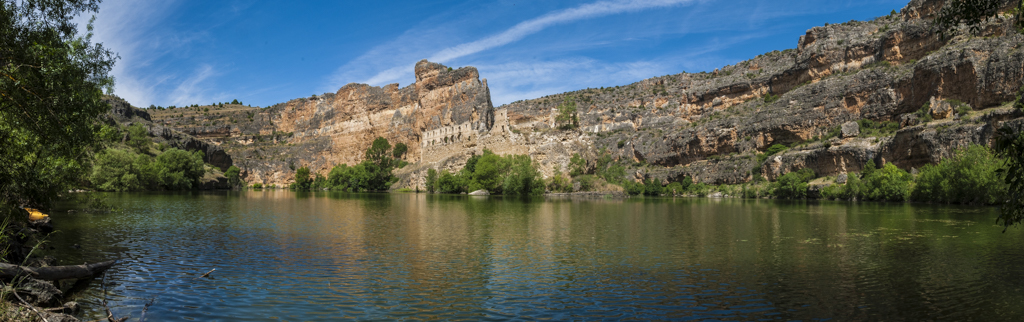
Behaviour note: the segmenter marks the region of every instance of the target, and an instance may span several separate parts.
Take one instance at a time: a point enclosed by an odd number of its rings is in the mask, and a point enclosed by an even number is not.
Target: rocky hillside
[[[894,163],[905,170],[934,162],[971,143],[988,144],[996,127],[1003,121],[1019,122],[1021,116],[1007,107],[1021,86],[1024,55],[1020,48],[1024,36],[1012,27],[1012,17],[1003,15],[985,24],[979,34],[963,33],[951,39],[940,39],[927,20],[941,7],[942,1],[914,1],[898,15],[883,16],[867,22],[856,21],[813,28],[800,38],[796,49],[773,52],[707,73],[686,73],[654,78],[615,88],[588,89],[510,104],[506,106],[514,127],[538,133],[550,132],[550,113],[568,97],[581,104],[580,129],[597,150],[606,149],[622,160],[632,161],[640,174],[670,180],[687,174],[707,183],[743,183],[753,178],[749,170],[759,168],[768,179],[808,166],[822,176],[858,170],[868,160]],[[757,164],[755,155],[775,144],[795,146],[786,153]],[[848,122],[852,131],[843,136],[839,128]],[[879,129],[858,130],[861,124],[877,125]],[[952,106],[967,107],[954,112]],[[920,119],[927,114],[932,120]]]
[[[989,144],[1001,122],[1022,122],[1021,115],[1009,107],[1024,77],[1023,35],[1012,27],[1013,17],[1005,13],[985,23],[977,34],[964,30],[955,37],[942,38],[933,31],[930,21],[941,6],[942,0],[914,0],[898,14],[813,28],[798,40],[795,49],[773,52],[707,73],[686,73],[657,77],[614,88],[587,89],[492,107],[487,84],[473,67],[454,69],[421,60],[416,66],[416,83],[401,88],[396,84],[380,87],[349,83],[334,93],[298,99],[261,109],[238,106],[193,108],[193,114],[174,110],[153,111],[153,118],[163,125],[215,142],[241,166],[246,182],[283,185],[291,181],[292,169],[302,165],[324,174],[335,164],[360,162],[364,150],[378,135],[410,146],[409,162],[417,162],[423,149],[436,149],[422,143],[424,132],[465,124],[482,135],[480,139],[448,145],[445,160],[415,164],[399,172],[403,179],[397,186],[421,186],[425,168],[459,168],[468,155],[486,147],[501,153],[527,153],[540,163],[545,174],[566,166],[571,154],[578,153],[593,161],[602,151],[627,164],[636,178],[653,177],[672,182],[685,174],[708,184],[743,183],[760,174],[770,179],[803,168],[811,168],[821,176],[858,171],[869,159],[909,169],[932,163],[969,144]],[[554,129],[554,113],[567,98],[578,104],[579,128]],[[510,133],[493,132],[496,110],[507,114]],[[791,148],[759,163],[757,155],[778,143]]]
[[[159,112],[155,110],[148,111],[131,106],[127,101],[118,97],[109,96],[103,99],[111,106],[111,110],[100,118],[111,124],[119,124],[126,127],[134,123],[143,124],[148,130],[150,135],[154,137],[154,142],[168,145],[167,146],[189,151],[204,151],[204,162],[217,167],[222,171],[233,165],[233,160],[230,155],[213,142],[179,131],[172,127],[153,119],[150,112]]]

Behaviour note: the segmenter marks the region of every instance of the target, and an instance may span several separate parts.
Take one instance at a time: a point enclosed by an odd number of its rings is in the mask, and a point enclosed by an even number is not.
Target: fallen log
[[[20,275],[27,276],[37,279],[49,281],[67,279],[79,279],[93,276],[104,271],[117,262],[115,261],[108,261],[98,263],[79,265],[53,266],[47,267],[31,267],[0,263],[0,278],[13,278]]]

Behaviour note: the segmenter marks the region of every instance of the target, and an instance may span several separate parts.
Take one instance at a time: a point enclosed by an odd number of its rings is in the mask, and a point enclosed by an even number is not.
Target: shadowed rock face
[[[150,135],[156,137],[156,142],[165,143],[172,147],[189,151],[204,151],[204,161],[225,171],[233,164],[232,157],[223,149],[211,141],[198,138],[190,134],[153,122],[149,112],[132,106],[125,100],[115,96],[108,96],[103,99],[111,105],[111,109],[106,115],[106,119],[126,126],[136,122],[144,125],[148,130]]]
[[[455,69],[422,60],[415,65],[416,83],[405,87],[350,84],[333,93],[293,100],[267,108],[235,113],[232,123],[215,126],[175,126],[185,132],[217,141],[239,164],[247,181],[284,185],[292,180],[295,167],[306,166],[323,175],[335,164],[355,164],[363,159],[363,152],[377,136],[409,145],[408,162],[419,161],[420,151],[433,146],[421,141],[425,131],[468,125],[480,136],[445,145],[446,156],[400,171],[403,186],[420,186],[427,168],[459,169],[469,154],[487,148],[499,153],[525,153],[531,155],[546,175],[559,167],[565,171],[570,155],[577,152],[593,161],[602,149],[631,167],[630,178],[658,178],[669,182],[685,175],[706,183],[744,183],[754,178],[750,170],[756,168],[769,180],[806,166],[822,176],[857,171],[869,160],[908,168],[936,162],[968,144],[989,144],[994,130],[1004,122],[1020,122],[1020,115],[1005,107],[1012,101],[1024,75],[1024,37],[1012,28],[1012,17],[1002,16],[987,21],[979,34],[964,33],[946,40],[937,36],[930,24],[942,0],[914,0],[897,15],[812,28],[797,41],[795,49],[773,52],[709,73],[686,73],[657,77],[619,87],[583,90],[516,102],[500,107],[497,118],[486,82],[472,66]],[[956,100],[969,104],[971,112],[963,116],[948,110],[949,118],[924,122],[915,113],[930,101]],[[567,97],[577,102],[580,128],[571,130],[554,129],[554,113]],[[857,135],[842,135],[842,124],[861,120],[897,123],[895,132],[881,133],[862,128]],[[756,155],[774,144],[796,146],[757,165]]]

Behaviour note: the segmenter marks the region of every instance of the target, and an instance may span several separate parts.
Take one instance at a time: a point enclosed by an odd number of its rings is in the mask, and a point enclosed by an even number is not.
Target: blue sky
[[[745,60],[766,52],[796,47],[798,37],[811,27],[853,20],[868,20],[902,8],[908,0],[810,1],[701,0],[477,1],[316,1],[170,0],[152,1],[104,0],[97,15],[94,41],[102,42],[122,56],[112,73],[117,80],[115,93],[137,106],[206,104],[237,99],[253,106],[266,106],[296,98],[335,91],[347,83],[366,83],[379,86],[397,82],[404,87],[414,81],[413,66],[422,58],[455,67],[476,66],[488,81],[495,106],[514,101],[585,88],[621,85],[656,76],[686,72],[708,71]]]

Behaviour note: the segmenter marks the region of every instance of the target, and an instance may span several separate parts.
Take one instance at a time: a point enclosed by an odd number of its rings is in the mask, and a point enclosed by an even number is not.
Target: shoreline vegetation
[[[400,160],[400,147],[392,148],[386,139],[379,137],[366,152],[367,160],[351,168],[346,164],[335,166],[326,177],[318,174],[311,176],[308,167],[296,169],[295,182],[286,189],[301,191],[388,192],[421,192],[443,194],[469,194],[476,191],[485,191],[489,195],[533,196],[626,198],[635,196],[660,197],[762,198],[799,200],[809,199],[980,205],[999,205],[1007,199],[1009,191],[1005,171],[999,170],[1007,162],[987,147],[972,144],[934,165],[927,165],[910,173],[889,163],[879,168],[870,160],[862,171],[820,178],[811,170],[806,168],[787,173],[773,182],[761,177],[759,168],[750,169],[754,178],[750,183],[735,185],[712,185],[696,182],[689,177],[670,182],[655,179],[637,180],[627,174],[626,165],[616,161],[604,150],[594,162],[588,162],[577,153],[572,156],[567,174],[556,168],[550,178],[542,178],[536,162],[526,155],[499,156],[488,150],[469,158],[462,169],[455,171],[428,169],[424,190],[410,188],[388,189],[398,179],[390,172],[407,164]],[[789,148],[778,143],[757,157],[760,161]],[[257,190],[265,188],[254,184],[244,188]]]

